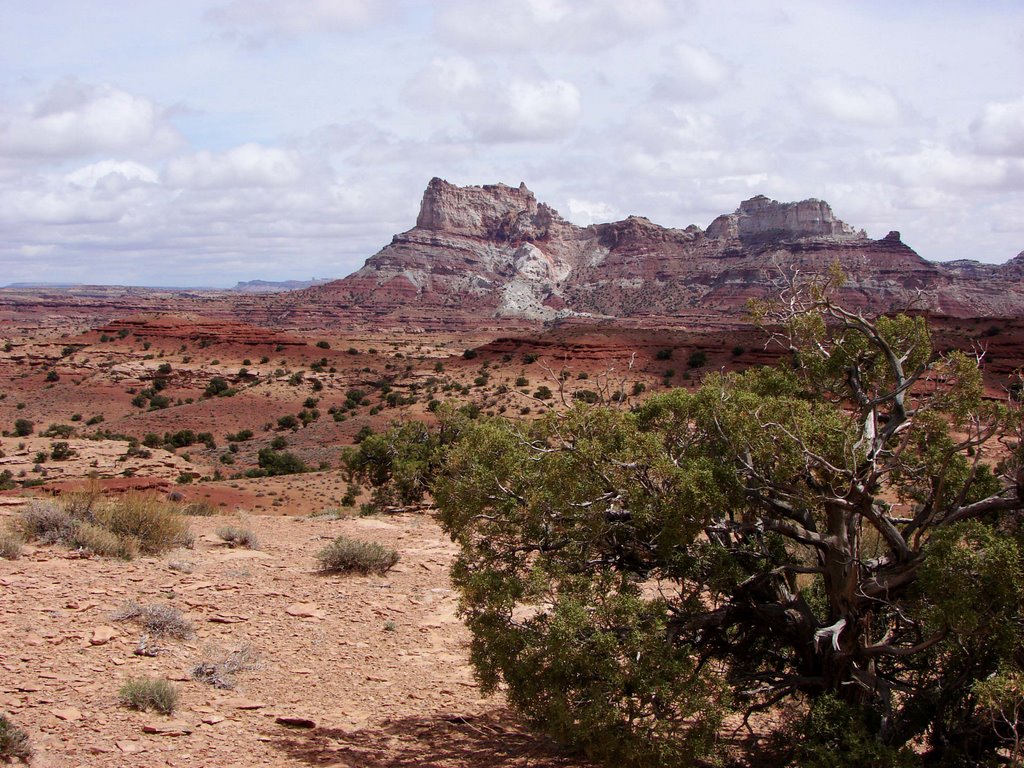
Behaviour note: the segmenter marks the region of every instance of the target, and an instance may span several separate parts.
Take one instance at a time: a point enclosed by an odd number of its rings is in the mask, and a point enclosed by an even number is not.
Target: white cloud
[[[134,95],[107,84],[96,86],[86,84],[74,79],[67,79],[52,87],[45,97],[0,120],[0,154],[60,158],[98,153],[143,151],[147,154],[157,154],[168,150],[180,143],[180,137],[159,107],[149,99]]]
[[[684,100],[704,100],[716,96],[728,87],[733,77],[732,67],[723,60],[708,50],[684,43],[679,43],[672,47],[667,53],[664,71],[655,81],[653,92],[657,97]]]
[[[254,143],[249,143],[218,154],[204,151],[185,157],[175,158],[168,163],[165,176],[168,184],[175,187],[214,188],[249,187],[284,187],[296,184],[303,176],[301,156],[296,151],[267,147]]]
[[[489,98],[477,104],[464,117],[478,139],[488,142],[511,142],[552,140],[565,136],[574,130],[581,114],[581,96],[579,90],[571,83],[561,80],[530,81],[515,79],[506,86],[491,93]]]
[[[494,0],[485,3],[478,0],[450,0],[438,14],[437,23],[442,39],[457,48],[470,51],[521,50],[567,50],[577,52],[597,52],[634,38],[647,36],[663,28],[678,16],[684,4],[665,0],[633,0],[627,4],[619,0]]]
[[[1000,158],[956,153],[947,146],[934,142],[922,142],[917,151],[911,154],[898,154],[882,155],[876,152],[870,155],[880,166],[892,172],[901,183],[909,185],[961,189],[1000,189],[1018,187],[1024,179],[1024,163]]]
[[[345,31],[364,27],[384,15],[386,4],[372,0],[235,0],[215,7],[207,13],[207,19],[254,44],[263,44],[272,39],[291,38],[312,32],[331,31]]]
[[[1014,100],[989,103],[985,105],[981,115],[971,123],[970,132],[978,150],[985,153],[1019,156],[1024,156],[1024,97]]]
[[[567,218],[578,225],[585,226],[592,224],[611,222],[621,218],[619,212],[612,206],[606,202],[581,199],[570,197],[568,201],[568,213]]]
[[[900,115],[900,106],[896,98],[889,89],[869,82],[834,76],[817,78],[810,82],[806,91],[806,99],[808,104],[819,113],[836,120],[847,123],[873,125],[890,125],[896,122]]]
[[[467,58],[456,56],[435,58],[412,77],[405,88],[406,97],[415,105],[429,109],[435,109],[439,107],[467,106],[479,96],[484,88],[483,78],[476,64]]]
[[[81,187],[92,187],[130,184],[139,182],[147,184],[156,184],[159,180],[157,172],[148,166],[132,161],[103,160],[83,167],[64,176],[65,180],[70,184]]]
[[[489,143],[547,141],[561,138],[571,133],[577,126],[582,110],[582,99],[578,87],[566,80],[509,76],[493,68],[485,72],[471,60],[461,57],[435,58],[409,80],[404,90],[406,99],[412,104],[433,115],[446,110],[454,113],[462,124],[468,128],[474,139]]]

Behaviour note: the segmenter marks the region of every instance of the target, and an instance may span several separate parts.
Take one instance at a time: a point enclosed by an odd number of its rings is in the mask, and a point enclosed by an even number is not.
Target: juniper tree
[[[1017,710],[991,692],[1020,689],[991,681],[1021,679],[1024,605],[1019,419],[1009,404],[986,399],[977,357],[959,352],[936,355],[923,317],[868,317],[834,303],[826,280],[790,284],[777,301],[754,308],[792,357],[786,366],[710,375],[696,392],[677,390],[654,397],[630,414],[583,404],[531,424],[487,421],[463,433],[434,489],[443,524],[461,547],[453,575],[472,636],[471,658],[485,690],[503,685],[513,706],[558,737],[614,764],[665,765],[711,752],[724,715],[773,712],[772,724],[799,716],[808,742],[788,757],[804,765],[975,764],[1015,745],[1016,723],[993,728],[994,714]]]

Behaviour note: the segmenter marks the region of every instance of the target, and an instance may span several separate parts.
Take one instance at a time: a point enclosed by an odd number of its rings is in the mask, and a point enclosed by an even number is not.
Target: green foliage
[[[209,382],[203,393],[205,397],[211,397],[226,396],[233,393],[229,384],[223,377],[213,377]]]
[[[288,414],[277,419],[277,425],[278,429],[297,429],[299,425],[299,419],[294,415]]]
[[[31,435],[34,429],[34,425],[32,421],[23,418],[15,419],[14,426],[14,435],[18,437],[25,437]]]
[[[279,452],[269,448],[259,450],[258,461],[263,474],[270,476],[304,473],[310,471],[308,466],[300,459],[292,453],[283,451]]]
[[[443,449],[456,440],[468,417],[443,406],[436,410],[440,426],[433,428],[420,422],[410,421],[393,425],[387,432],[380,434],[368,434],[353,447],[342,452],[342,464],[349,480],[371,487],[373,491],[366,511],[380,511],[390,506],[420,504],[427,493],[440,465]]]
[[[443,526],[461,548],[452,575],[472,637],[470,657],[485,691],[502,687],[512,705],[540,727],[611,765],[683,765],[713,753],[718,725],[726,714],[765,711],[791,745],[797,732],[806,738],[790,757],[798,765],[986,765],[1017,743],[1017,681],[1024,678],[1024,559],[1018,481],[1024,454],[995,464],[993,445],[1020,445],[1021,415],[985,400],[977,362],[959,353],[934,356],[925,320],[901,316],[869,320],[831,304],[826,295],[836,276],[789,289],[785,302],[754,307],[796,352],[790,367],[707,374],[700,389],[656,395],[630,413],[584,404],[526,425],[488,419],[465,424],[431,487]]]
[[[906,748],[897,749],[884,745],[877,737],[880,726],[876,715],[867,709],[844,702],[832,694],[827,694],[815,700],[808,715],[787,733],[787,741],[793,753],[793,764],[802,768],[891,768],[910,767],[918,763],[914,754]]]
[[[168,680],[145,678],[130,678],[119,689],[118,695],[120,703],[127,707],[143,711],[154,710],[162,714],[170,715],[178,704],[179,696],[177,689]]]

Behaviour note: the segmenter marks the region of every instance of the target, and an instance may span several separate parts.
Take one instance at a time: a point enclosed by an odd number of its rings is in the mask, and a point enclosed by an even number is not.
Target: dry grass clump
[[[86,522],[80,522],[65,543],[69,546],[103,557],[116,557],[129,560],[138,554],[138,546],[133,539],[119,537],[107,529],[95,524]]]
[[[191,543],[188,524],[180,513],[177,505],[162,500],[153,495],[137,493],[128,493],[103,505],[94,512],[96,523],[120,537],[137,540],[140,551],[147,554],[153,554]]]
[[[210,648],[204,649],[203,657],[194,665],[191,671],[191,676],[193,680],[211,685],[218,689],[233,689],[235,685],[235,676],[242,671],[254,669],[258,666],[258,656],[247,644],[239,648],[226,652],[220,652]]]
[[[49,544],[56,543],[67,543],[73,535],[78,522],[74,517],[61,506],[51,501],[32,500],[22,512],[18,522],[21,531],[27,538]]]
[[[141,678],[130,678],[119,689],[119,700],[125,706],[142,711],[154,710],[163,714],[171,714],[177,705],[179,696],[177,689],[170,683],[164,679]]]
[[[218,514],[217,508],[210,502],[202,500],[186,503],[182,509],[182,513],[188,516],[212,516]]]
[[[155,636],[182,639],[187,639],[195,633],[192,623],[186,619],[180,610],[172,606],[166,605],[142,605],[134,601],[129,601],[111,615],[111,619],[115,621],[132,621],[142,626],[144,630]]]
[[[31,760],[32,750],[27,733],[17,726],[4,715],[0,714],[0,762],[7,763],[15,759],[27,764]]]
[[[26,537],[46,543],[57,543],[99,555],[130,559],[139,553],[154,554],[180,546],[189,546],[192,540],[187,521],[179,512],[177,506],[147,494],[129,493],[117,498],[103,500],[95,490],[68,494],[57,501],[32,501],[20,516],[19,527]]]
[[[375,542],[365,542],[338,535],[327,547],[317,552],[316,557],[320,563],[320,570],[324,572],[354,573],[364,575],[374,574],[381,575],[390,570],[400,560],[398,551]]]
[[[0,559],[15,560],[21,556],[21,550],[24,540],[19,532],[7,529],[0,529]]]
[[[225,543],[231,547],[242,547],[255,550],[259,548],[259,542],[254,532],[248,529],[228,525],[218,528],[216,533]]]

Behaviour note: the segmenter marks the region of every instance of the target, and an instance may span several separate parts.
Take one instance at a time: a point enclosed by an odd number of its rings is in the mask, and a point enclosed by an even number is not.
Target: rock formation
[[[535,198],[525,184],[458,187],[436,177],[427,184],[415,228],[394,237],[392,242],[346,279],[291,294],[280,310],[287,313],[305,304],[327,305],[369,323],[455,327],[494,317],[531,323],[569,317],[611,317],[658,321],[742,315],[747,298],[766,294],[780,267],[822,272],[838,261],[848,278],[844,291],[847,302],[879,311],[913,307],[951,316],[992,316],[1024,313],[1024,255],[999,268],[965,261],[944,265],[928,262],[902,242],[898,231],[876,241],[836,217],[827,202],[815,199],[783,204],[760,195],[742,202],[735,212],[717,217],[708,227],[664,228],[638,215],[613,223],[578,227]]]

